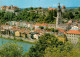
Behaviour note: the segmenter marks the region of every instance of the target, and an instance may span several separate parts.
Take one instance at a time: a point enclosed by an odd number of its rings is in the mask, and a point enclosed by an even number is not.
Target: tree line
[[[49,34],[45,34],[43,35],[42,35],[36,45],[30,48],[29,52],[26,54],[25,53],[25,57],[79,57],[80,55],[80,40],[79,38],[79,42],[75,45],[70,42],[66,41],[68,42],[63,43],[63,42],[58,40],[58,38],[53,35]]]
[[[11,42],[1,45],[0,48],[0,57],[80,57],[80,38],[77,44],[75,45],[70,42],[66,41],[68,42],[63,43],[63,42],[58,40],[58,38],[51,34],[47,34],[49,33],[42,35],[37,43],[29,49],[29,51],[25,53],[23,53],[23,49],[22,46],[17,45],[16,43],[9,43]]]
[[[46,23],[55,23],[57,15],[57,9],[53,11],[54,10],[51,10],[45,9],[41,7],[37,8],[30,7],[31,8],[26,8],[18,12],[20,14],[16,15],[15,14],[10,12],[6,12],[2,10],[0,10],[0,23],[4,23],[8,21],[20,21],[20,20],[29,22],[33,22]],[[62,15],[63,19],[67,18],[69,21],[70,19],[79,20],[80,18],[80,6],[79,8],[73,9],[67,9],[67,11],[63,12]],[[37,11],[37,9],[39,10],[44,9],[41,11]],[[38,12],[35,13],[34,10]]]
[[[17,15],[14,14],[14,13],[11,13],[11,12],[5,12],[6,11],[0,10],[0,23],[4,23],[8,21],[20,21],[20,20],[29,22],[32,21],[32,22],[39,22],[40,23],[44,22],[44,23],[54,23],[55,18],[54,17],[57,16],[56,12],[57,13],[56,9],[55,11],[48,11],[47,9],[43,9],[43,11],[40,11],[36,13],[31,10],[42,9],[40,6],[39,8],[34,8],[32,7],[28,9],[27,8],[23,10],[19,11],[19,14]],[[44,11],[44,12],[43,11]],[[43,13],[42,12],[43,12]],[[40,13],[41,13],[41,14]]]

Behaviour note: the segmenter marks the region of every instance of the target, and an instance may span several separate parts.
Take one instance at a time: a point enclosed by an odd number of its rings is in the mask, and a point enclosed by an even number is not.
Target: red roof
[[[9,6],[5,7],[7,8],[11,7]]]
[[[78,20],[75,20],[75,22],[78,22]]]
[[[52,32],[48,30],[47,30],[46,32]]]
[[[34,24],[40,26],[47,26],[49,24],[45,23],[41,23],[43,24],[39,23]]]
[[[8,8],[9,10],[10,6],[3,6],[1,8],[3,9],[6,8],[4,9]],[[19,8],[15,6],[14,5],[12,9],[19,9]]]
[[[66,31],[62,29],[58,28],[57,30],[64,33],[65,35],[66,33]]]
[[[66,23],[68,25],[71,23]]]
[[[1,8],[6,8],[6,6],[1,6]]]
[[[48,10],[55,10],[55,8],[53,8],[49,7]]]
[[[67,8],[63,5],[62,8],[63,9]]]
[[[41,32],[41,30],[37,29],[33,30],[36,31]]]
[[[79,25],[78,27],[80,27]]]
[[[66,32],[69,34],[80,34],[80,31],[78,30],[70,30]]]
[[[1,27],[7,27],[5,26],[9,27],[9,25],[1,25]]]
[[[12,31],[16,31],[20,29],[12,29]]]

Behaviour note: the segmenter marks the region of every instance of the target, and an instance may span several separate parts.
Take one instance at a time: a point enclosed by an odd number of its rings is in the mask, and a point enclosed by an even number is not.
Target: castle
[[[6,12],[11,12],[17,14],[17,12],[21,9],[15,6],[11,5],[12,6],[3,6],[2,5],[1,10],[4,10]]]

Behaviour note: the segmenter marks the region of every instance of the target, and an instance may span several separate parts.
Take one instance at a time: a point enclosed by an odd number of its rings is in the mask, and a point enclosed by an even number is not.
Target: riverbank
[[[25,42],[20,41],[12,40],[1,38],[0,39],[0,46],[1,46],[7,43],[14,43],[22,47],[23,51],[23,53],[28,52],[31,47],[36,45],[34,44],[33,44]]]
[[[12,40],[16,41],[29,43],[32,44],[36,44],[37,40],[29,39],[22,38],[18,37],[14,37],[10,36],[8,38],[8,34],[7,36],[5,35],[0,35],[0,38],[9,39],[7,40]]]

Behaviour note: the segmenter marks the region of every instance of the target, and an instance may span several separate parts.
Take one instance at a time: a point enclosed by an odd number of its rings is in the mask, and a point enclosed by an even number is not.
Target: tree
[[[72,12],[69,12],[69,18],[72,18],[70,19],[74,18],[74,16]]]
[[[30,10],[33,10],[33,7],[30,7]]]
[[[55,29],[53,28],[50,29],[53,33]]]
[[[22,57],[23,50],[22,47],[17,45],[18,44],[12,43],[7,43],[1,46],[0,47],[0,56],[3,57]]]
[[[80,48],[80,38],[78,38],[78,42],[76,46],[78,48]]]
[[[26,8],[25,7],[24,11],[28,11],[30,9]]]
[[[43,54],[46,52],[44,52],[47,47],[58,47],[59,45],[63,45],[63,42],[58,41],[58,39],[53,35],[49,34],[45,34],[41,36],[39,40],[35,46],[31,47],[28,53],[28,56],[31,57],[43,57]]]
[[[49,23],[50,21],[50,23],[54,22],[55,18],[53,16],[53,10],[50,11],[49,10],[46,18],[45,17],[45,22]]]
[[[39,7],[39,9],[42,9],[42,7]]]
[[[44,29],[44,27],[43,26],[39,26],[40,29]]]
[[[72,46],[74,45],[69,42],[64,43],[64,45],[61,45],[57,47],[52,48],[54,47],[47,47],[45,50],[45,52],[44,57],[54,57],[52,56],[57,57],[80,57],[80,40],[79,38],[78,44],[74,46]]]
[[[54,10],[53,12],[53,16],[57,17],[57,10]]]
[[[78,7],[79,12],[80,11],[80,7]]]
[[[75,12],[75,14],[79,14],[79,12]]]
[[[39,8],[34,8],[34,10],[38,9]]]
[[[71,55],[70,51],[71,53],[72,49],[73,48],[71,43],[70,42],[66,42],[64,45],[60,45],[57,47],[52,48],[54,47],[47,47],[45,50],[45,52],[44,57],[54,57],[52,56],[57,57],[70,57]]]

